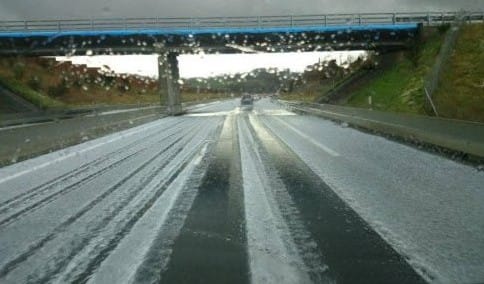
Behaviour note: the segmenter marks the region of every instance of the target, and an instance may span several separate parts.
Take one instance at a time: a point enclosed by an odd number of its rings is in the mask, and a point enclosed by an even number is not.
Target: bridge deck
[[[418,28],[418,23],[408,23],[404,24],[381,24],[359,25],[313,26],[285,27],[260,27],[228,28],[203,28],[199,29],[177,28],[173,29],[169,28],[162,28],[156,29],[152,28],[146,29],[141,28],[122,30],[117,29],[113,30],[74,30],[52,31],[40,31],[0,32],[0,37],[16,38],[39,37],[52,37],[75,36],[117,36],[150,35],[154,36],[165,35],[173,35],[184,36],[204,34],[220,34],[224,35],[237,34],[260,34],[283,33],[328,32],[351,31],[373,31],[380,30],[384,31],[401,30],[414,30]]]
[[[226,53],[241,52],[240,46],[244,47],[249,46],[253,52],[274,52],[331,50],[378,49],[385,51],[406,48],[418,37],[421,25],[434,26],[453,22],[458,19],[474,22],[484,21],[484,13],[478,12],[462,15],[455,12],[426,12],[422,13],[383,13],[269,16],[241,17],[171,18],[80,19],[0,21],[0,55],[21,55],[41,56],[97,54],[150,54],[159,52],[161,48],[176,50],[181,53],[192,53],[201,50],[210,53]]]

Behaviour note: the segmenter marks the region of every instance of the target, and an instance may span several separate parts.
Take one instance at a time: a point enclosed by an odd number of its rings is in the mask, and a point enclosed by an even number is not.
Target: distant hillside
[[[70,62],[58,62],[51,58],[0,58],[0,83],[26,99],[43,108],[66,106],[102,104],[134,104],[155,103],[159,102],[158,87],[157,81],[149,78],[103,71],[97,68],[89,68],[84,65],[74,65]]]
[[[289,72],[289,70],[285,70],[281,71],[276,69],[270,68],[266,69],[262,68],[260,69],[255,69],[250,72],[218,76],[207,78],[192,78],[183,80],[182,90],[189,92],[207,92],[230,93],[236,94],[247,93],[274,93],[286,87],[287,81],[294,80],[299,77],[299,74]]]

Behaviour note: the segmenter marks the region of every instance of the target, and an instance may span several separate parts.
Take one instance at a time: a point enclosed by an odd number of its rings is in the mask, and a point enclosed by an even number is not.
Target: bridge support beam
[[[179,78],[179,71],[177,58],[178,54],[175,52],[170,51],[164,52],[158,57],[159,83],[160,100],[166,105],[169,115],[178,115],[182,113],[181,97],[180,93]]]

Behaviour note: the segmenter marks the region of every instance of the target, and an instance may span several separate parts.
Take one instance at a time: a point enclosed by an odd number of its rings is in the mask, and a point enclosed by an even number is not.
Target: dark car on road
[[[254,98],[250,95],[246,94],[242,96],[241,101],[241,109],[244,110],[252,110]]]

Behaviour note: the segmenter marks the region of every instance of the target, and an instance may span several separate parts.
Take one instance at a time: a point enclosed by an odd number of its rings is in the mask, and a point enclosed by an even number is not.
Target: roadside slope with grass
[[[63,107],[64,105],[63,103],[46,95],[32,89],[27,86],[20,81],[14,78],[4,74],[0,74],[0,85],[1,85],[9,90],[14,93],[33,104],[37,107],[41,109],[47,109],[52,108]]]
[[[329,102],[338,98],[335,96],[330,96],[330,92],[336,89],[362,70],[367,70],[372,69],[372,60],[367,53],[366,57],[362,55],[356,58],[349,56],[346,62],[343,62],[343,65],[338,65],[336,60],[324,61],[311,65],[307,66],[305,71],[298,76],[286,79],[285,88],[282,88],[280,98],[284,100],[293,100],[305,102]]]
[[[383,73],[379,76],[358,87],[345,105],[354,107],[369,108],[385,111],[433,115],[430,109],[425,107],[426,101],[424,87],[424,79],[431,70],[439,53],[440,49],[445,37],[446,27],[426,28],[422,37],[422,41],[416,52],[412,51],[401,52],[396,58],[393,67]],[[484,122],[484,24],[465,24],[461,28],[451,56],[444,66],[437,90],[433,97],[439,116],[448,118]],[[368,103],[371,96],[372,105]]]
[[[74,65],[69,62],[58,62],[51,58],[0,57],[0,84],[11,91],[43,109],[100,105],[139,104],[149,104],[159,102],[158,87],[157,80],[124,74],[104,73],[98,68],[89,68],[84,65]]]
[[[445,31],[433,28],[424,30],[421,43],[417,50],[413,50],[400,52],[394,58],[393,66],[381,74],[359,86],[350,97],[346,105],[356,107],[370,108],[378,110],[419,114],[426,114],[424,106],[425,100],[424,95],[424,79],[426,75],[431,69],[438,54],[445,35]],[[369,103],[369,97],[371,97],[371,106]]]
[[[440,82],[439,87],[434,95],[435,104],[440,116],[457,119],[476,121],[484,122],[484,23],[482,24],[464,25],[458,35],[454,50],[442,75]]]

